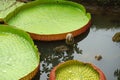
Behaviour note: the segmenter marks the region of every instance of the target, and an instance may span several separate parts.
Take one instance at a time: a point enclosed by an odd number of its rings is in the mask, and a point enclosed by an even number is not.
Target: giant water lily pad
[[[4,19],[6,16],[7,15],[11,12],[13,11],[18,7],[24,4],[24,3],[17,2],[16,0],[0,0],[0,18]]]
[[[33,78],[37,72],[39,68],[39,57],[38,50],[35,46],[32,40],[29,35],[25,32],[11,27],[7,26],[0,25],[0,80],[20,80],[18,79],[23,80],[31,80],[31,78]]]
[[[70,60],[63,63],[61,63],[55,67],[53,69],[50,74],[50,80],[106,80],[106,79],[102,71],[98,68],[92,64],[88,63],[84,63],[76,60]]]
[[[30,33],[33,39],[44,40],[56,40],[65,39],[66,34],[69,33],[73,33],[73,36],[76,36],[87,30],[89,28],[90,24],[91,17],[89,13],[86,13],[86,12],[85,8],[81,5],[73,2],[65,1],[35,1],[30,3],[29,3],[18,8],[13,12],[8,15],[5,19],[6,22],[10,25],[16,26],[17,27]]]

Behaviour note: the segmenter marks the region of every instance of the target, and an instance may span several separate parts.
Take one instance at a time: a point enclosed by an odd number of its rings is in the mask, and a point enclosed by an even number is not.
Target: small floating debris
[[[69,49],[67,46],[61,45],[62,46],[58,46],[53,49],[53,51],[57,52],[55,53],[60,53],[66,51],[70,50]]]
[[[69,45],[73,45],[74,43],[74,38],[72,34],[73,33],[68,33],[66,36],[66,44]]]
[[[101,61],[102,57],[101,55],[97,55],[96,54],[95,59],[99,61],[100,59]]]
[[[115,33],[115,34],[112,38],[113,41],[116,42],[120,42],[120,32],[119,32]]]

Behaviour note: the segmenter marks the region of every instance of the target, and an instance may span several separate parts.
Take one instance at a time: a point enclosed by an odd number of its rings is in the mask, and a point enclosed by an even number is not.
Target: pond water
[[[84,33],[76,37],[75,38],[75,46],[73,47],[69,47],[69,51],[65,51],[60,53],[56,53],[54,50],[54,48],[58,46],[64,45],[66,46],[64,39],[63,41],[46,42],[38,41],[34,41],[35,43],[38,46],[40,53],[41,51],[40,70],[39,72],[33,80],[48,80],[49,78],[49,74],[52,68],[57,65],[61,62],[63,62],[69,60],[77,60],[85,62],[89,62],[94,64],[101,69],[104,73],[107,79],[108,80],[120,80],[120,47],[120,42],[117,43],[112,41],[112,38],[116,32],[120,32],[120,18],[117,17],[119,16],[103,15],[92,15],[92,24],[91,28]],[[97,55],[101,55],[102,57],[103,58],[99,61],[95,59],[96,54]],[[119,74],[117,75],[115,75],[115,72],[118,72]]]
[[[34,41],[38,48],[41,54],[40,63],[40,69],[38,73],[33,80],[49,80],[49,74],[52,68],[62,62],[69,60],[77,60],[85,62],[93,63],[94,64],[101,69],[104,73],[107,79],[108,80],[120,80],[120,42],[117,43],[112,41],[112,38],[116,32],[120,32],[120,15],[105,15],[99,14],[97,15],[92,15],[92,26],[84,33],[76,37],[75,38],[75,43],[74,47],[69,47],[66,45],[64,40],[62,41],[45,42],[41,41]],[[67,46],[69,49],[70,50],[66,51],[58,53],[55,52],[54,49],[55,48],[62,45]],[[95,59],[96,54],[97,55],[101,55],[102,57],[103,58],[99,61]],[[76,1],[78,0],[74,0]],[[117,72],[117,76],[116,74]]]

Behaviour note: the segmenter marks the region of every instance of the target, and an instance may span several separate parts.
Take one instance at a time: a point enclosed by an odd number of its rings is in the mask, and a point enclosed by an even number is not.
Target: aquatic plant
[[[50,79],[48,80],[106,80],[104,73],[98,68],[94,65],[89,63],[85,63],[75,60],[69,60],[65,62],[59,64],[51,70],[50,75]]]
[[[39,64],[40,59],[39,55],[38,50],[34,44],[32,40],[29,35],[30,34],[28,34],[24,31],[20,30],[16,28],[11,27],[13,26],[4,25],[0,25],[0,80],[30,80],[35,76],[39,69],[39,66],[40,62]]]

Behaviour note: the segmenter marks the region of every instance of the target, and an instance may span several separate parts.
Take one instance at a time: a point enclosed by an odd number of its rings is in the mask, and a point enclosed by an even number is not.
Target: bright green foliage
[[[98,72],[94,69],[92,69],[94,68],[89,65],[91,64],[84,64],[84,63],[73,60],[69,61],[67,61],[67,62],[59,66],[61,67],[57,68],[56,73],[56,80],[99,80],[99,76]]]
[[[15,26],[19,28],[28,32],[30,32],[40,34],[57,34],[69,32],[79,29],[88,23],[91,18],[90,14],[85,12],[87,11],[85,9],[82,5],[79,4],[67,1],[54,2],[36,1],[34,2],[32,2],[29,4],[24,5],[16,10],[17,11],[12,12],[12,14],[9,14],[5,19],[8,24]]]
[[[5,16],[14,10],[18,7],[24,4],[25,3],[18,2],[15,0],[0,0],[0,18],[2,18],[7,17]]]
[[[35,46],[32,40],[29,35],[25,32],[8,26],[4,26],[0,25],[0,80],[18,80],[23,77],[25,76],[34,70],[39,64],[39,59],[38,50]]]

